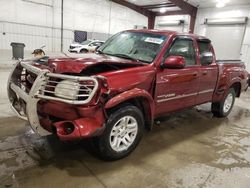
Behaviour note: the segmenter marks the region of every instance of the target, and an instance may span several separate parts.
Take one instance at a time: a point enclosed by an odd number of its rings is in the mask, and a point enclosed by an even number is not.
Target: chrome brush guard
[[[98,82],[96,78],[92,77],[72,76],[68,75],[51,73],[49,70],[43,69],[38,68],[34,66],[27,62],[21,61],[19,60],[10,74],[7,87],[8,91],[8,95],[12,108],[20,118],[29,121],[30,125],[35,132],[42,136],[45,136],[51,134],[40,125],[39,118],[37,112],[37,105],[38,101],[42,99],[47,100],[57,101],[69,104],[77,105],[81,105],[86,104],[90,102],[94,96],[97,90],[98,86]],[[60,97],[55,95],[55,88],[58,83],[63,80],[68,80],[72,81],[77,84],[79,89],[75,99],[68,99],[64,97]],[[22,82],[27,82],[27,72],[35,75],[36,77],[33,82],[31,87],[29,88],[22,84]]]

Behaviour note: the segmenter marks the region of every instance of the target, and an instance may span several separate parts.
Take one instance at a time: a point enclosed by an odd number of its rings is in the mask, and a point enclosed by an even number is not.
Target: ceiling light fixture
[[[218,2],[216,5],[217,8],[220,8],[225,7],[226,4],[223,2]]]
[[[226,5],[230,0],[216,0],[216,7],[219,8],[225,7]]]
[[[164,13],[168,10],[164,9],[166,8],[162,8],[158,11],[160,11],[160,13]]]

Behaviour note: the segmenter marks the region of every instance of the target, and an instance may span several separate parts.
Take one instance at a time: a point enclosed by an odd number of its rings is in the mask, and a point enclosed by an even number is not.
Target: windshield
[[[151,63],[155,58],[162,46],[167,37],[163,35],[159,35],[147,33],[127,32],[123,32],[114,36],[107,41],[104,45],[100,47],[99,51],[100,51],[105,54],[124,58],[138,60],[147,63]]]
[[[89,40],[88,40],[81,42],[82,45],[86,45],[92,42]]]

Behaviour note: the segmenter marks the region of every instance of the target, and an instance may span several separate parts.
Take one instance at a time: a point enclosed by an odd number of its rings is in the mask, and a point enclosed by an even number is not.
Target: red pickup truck
[[[46,57],[29,60],[24,60],[17,63],[10,76],[8,84],[8,92],[11,105],[19,117],[28,120],[33,130],[42,136],[54,133],[63,141],[68,141],[77,139],[92,138],[96,148],[102,158],[112,160],[123,158],[133,151],[139,143],[145,129],[152,129],[154,119],[168,113],[212,101],[212,113],[218,117],[226,117],[232,109],[236,97],[240,96],[241,92],[247,88],[247,80],[248,74],[243,63],[239,61],[216,61],[214,50],[209,39],[200,36],[189,34],[181,34],[170,31],[142,30],[129,30],[114,35],[101,46],[96,53],[82,55],[81,58],[50,58]]]

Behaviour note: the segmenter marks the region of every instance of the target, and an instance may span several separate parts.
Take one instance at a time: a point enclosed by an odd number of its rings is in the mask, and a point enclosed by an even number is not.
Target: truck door
[[[218,77],[218,66],[215,61],[215,57],[213,57],[213,62],[210,64],[204,61],[202,58],[199,58],[200,64],[200,76],[199,74],[200,80],[199,87],[199,91],[196,103],[199,104],[210,102],[212,99],[214,91]],[[208,52],[214,56],[214,51],[210,41],[208,40],[198,40],[197,43],[199,51],[199,56],[202,57],[203,54]]]
[[[180,56],[184,57],[186,64],[185,68],[179,69],[171,69],[163,68],[158,71],[156,81],[156,90],[155,94],[156,108],[156,115],[159,115],[172,111],[195,105],[195,99],[197,95],[198,91],[199,77],[199,67],[197,63],[196,52],[194,46],[194,41],[192,38],[182,37],[178,37],[173,40],[171,47],[166,51],[164,56],[163,61],[170,56]]]

